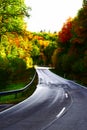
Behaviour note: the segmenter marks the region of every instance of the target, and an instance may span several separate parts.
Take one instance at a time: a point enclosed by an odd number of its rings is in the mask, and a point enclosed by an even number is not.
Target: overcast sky
[[[70,17],[74,17],[77,13],[77,12],[82,6],[82,0],[25,0],[26,4],[30,6],[32,8],[31,13],[30,11],[31,17],[28,19],[26,19],[28,27],[28,30],[35,32],[37,32],[43,30],[49,31],[53,32],[56,31],[58,32],[61,28],[66,19]]]

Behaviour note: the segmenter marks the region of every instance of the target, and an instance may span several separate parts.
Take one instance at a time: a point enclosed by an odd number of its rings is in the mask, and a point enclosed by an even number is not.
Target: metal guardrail
[[[28,84],[23,88],[17,90],[13,90],[0,92],[0,96],[8,95],[15,94],[22,92],[29,88],[30,86],[33,82],[36,76],[36,71],[30,83]]]

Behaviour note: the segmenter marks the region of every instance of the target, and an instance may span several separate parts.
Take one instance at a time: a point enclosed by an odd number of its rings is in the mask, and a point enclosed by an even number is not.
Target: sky
[[[62,27],[64,22],[70,17],[75,17],[78,11],[82,6],[82,1],[84,0],[25,0],[26,5],[31,7],[32,10],[29,12],[31,16],[29,17],[31,18],[26,18],[25,20],[27,23],[27,30],[34,32],[40,32],[41,30],[44,31],[44,30],[48,32],[48,31],[53,32],[58,32]]]

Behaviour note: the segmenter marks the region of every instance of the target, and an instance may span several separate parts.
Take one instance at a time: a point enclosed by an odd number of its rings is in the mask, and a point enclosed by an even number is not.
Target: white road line
[[[63,110],[59,111],[61,112],[57,114],[59,115],[55,116],[58,118],[62,115],[66,108],[65,107],[61,109]]]
[[[66,98],[68,98],[68,94],[66,92],[65,94]]]
[[[46,126],[40,130],[45,130],[51,126],[63,113],[66,108],[64,107],[60,112],[60,114],[59,112],[55,119]]]

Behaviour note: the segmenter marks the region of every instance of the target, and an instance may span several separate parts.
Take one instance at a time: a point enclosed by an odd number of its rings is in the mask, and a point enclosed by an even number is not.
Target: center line
[[[56,116],[58,118],[62,115],[65,109],[65,107],[63,107],[59,114]]]
[[[66,98],[68,98],[68,94],[66,92],[65,94]]]

